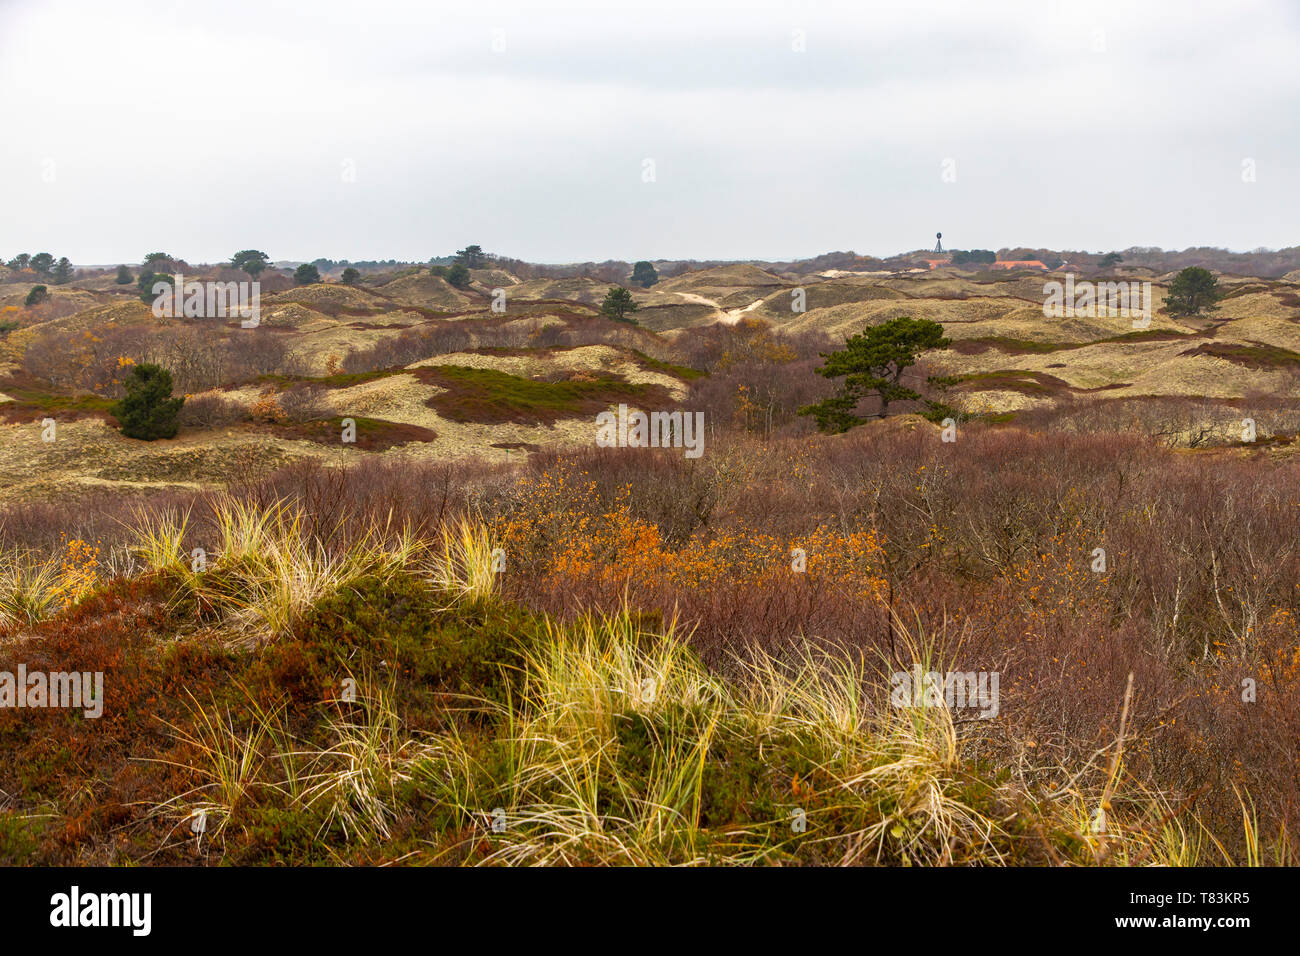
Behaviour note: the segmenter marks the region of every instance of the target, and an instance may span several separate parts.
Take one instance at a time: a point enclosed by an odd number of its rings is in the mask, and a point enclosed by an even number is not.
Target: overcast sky
[[[0,149],[0,256],[48,251],[82,264],[134,261],[157,249],[200,263],[252,246],[277,259],[428,259],[474,242],[493,252],[543,262],[654,258],[789,259],[840,249],[880,255],[932,245],[936,230],[955,248],[1027,246],[1096,250],[1133,246],[1279,247],[1300,244],[1300,5],[1292,0],[886,2],[654,0],[650,2],[368,2],[0,0],[0,82],[6,113]]]

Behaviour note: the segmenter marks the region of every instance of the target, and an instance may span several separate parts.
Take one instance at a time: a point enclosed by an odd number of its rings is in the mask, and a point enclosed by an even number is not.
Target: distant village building
[[[1042,262],[1038,260],[1006,260],[993,262],[989,265],[993,269],[1036,269],[1048,271],[1048,267]]]
[[[934,269],[938,267],[951,264],[951,257],[944,257],[942,258],[928,258],[921,260],[926,263],[929,269]]]

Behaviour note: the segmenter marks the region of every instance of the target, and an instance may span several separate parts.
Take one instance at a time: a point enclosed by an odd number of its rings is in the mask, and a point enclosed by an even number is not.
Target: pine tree
[[[468,245],[465,249],[458,250],[456,254],[459,260],[466,268],[471,269],[481,268],[486,265],[489,257],[483,251],[479,245]]]
[[[178,430],[177,417],[185,398],[172,398],[172,378],[170,372],[156,364],[144,363],[132,367],[131,372],[124,384],[126,391],[125,397],[113,405],[112,412],[120,423],[122,435],[148,441],[174,437]]]
[[[639,308],[633,299],[631,293],[626,289],[618,286],[614,286],[609,289],[600,309],[601,313],[614,320],[636,324],[636,322],[628,316]]]
[[[821,354],[827,362],[816,372],[829,379],[844,378],[838,394],[821,402],[799,408],[799,414],[813,416],[822,432],[842,433],[868,420],[856,414],[855,409],[864,398],[874,395],[880,402],[879,417],[885,417],[890,402],[922,399],[919,393],[901,384],[900,379],[905,370],[914,365],[923,350],[946,347],[951,342],[943,334],[942,324],[928,320],[900,317],[867,329],[847,339],[843,350]]]
[[[1222,297],[1216,278],[1209,270],[1194,266],[1183,269],[1170,284],[1165,306],[1171,315],[1180,316],[1192,316],[1215,311],[1217,307],[1215,303]]]
[[[232,256],[230,262],[231,266],[244,271],[255,279],[266,267],[269,261],[268,255],[260,250],[241,250]]]

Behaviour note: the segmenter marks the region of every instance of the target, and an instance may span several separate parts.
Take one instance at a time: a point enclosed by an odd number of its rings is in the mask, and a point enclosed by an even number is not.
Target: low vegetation
[[[594,449],[577,457],[542,454],[518,475],[373,467],[288,471],[233,495],[204,496],[125,514],[106,542],[70,528],[46,550],[6,551],[0,585],[5,661],[106,673],[104,717],[49,711],[0,712],[0,788],[18,797],[4,809],[0,853],[29,862],[593,864],[790,863],[1179,864],[1293,860],[1289,838],[1300,812],[1294,749],[1300,571],[1289,534],[1300,475],[1256,460],[1207,468],[1129,437],[1052,438],[975,427],[958,453],[929,436],[862,429],[849,436],[777,445],[736,437],[697,463],[653,450]],[[915,669],[1000,672],[1001,699],[995,720],[948,706],[898,706],[890,676]],[[36,513],[9,510],[0,531],[37,543]],[[55,509],[43,521],[76,525]]]

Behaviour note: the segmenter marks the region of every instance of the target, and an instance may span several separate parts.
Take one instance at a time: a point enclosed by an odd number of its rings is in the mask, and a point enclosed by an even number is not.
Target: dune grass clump
[[[147,571],[158,571],[177,567],[189,563],[184,547],[186,534],[190,524],[190,514],[188,510],[183,513],[175,507],[165,507],[154,513],[137,510],[133,528],[134,542],[129,549]]]
[[[475,602],[486,600],[495,595],[498,588],[498,574],[504,570],[505,552],[494,545],[490,531],[481,523],[465,517],[442,529],[432,561],[431,578],[436,588],[452,596],[453,600]]]
[[[792,668],[767,659],[752,662],[739,683],[708,673],[674,623],[656,629],[626,608],[566,625],[546,620],[534,641],[518,643],[518,690],[493,700],[460,694],[446,700],[453,713],[480,713],[485,725],[457,718],[434,732],[411,733],[401,715],[395,668],[386,685],[368,675],[350,699],[333,701],[313,740],[287,738],[275,708],[251,708],[247,730],[204,718],[177,739],[193,746],[200,786],[170,810],[178,821],[203,811],[225,824],[241,806],[244,820],[265,813],[267,800],[345,845],[372,846],[399,835],[432,860],[514,865],[1001,862],[1000,829],[991,817],[992,790],[974,786],[946,711],[898,717],[879,709],[862,666],[810,658]],[[438,825],[431,832],[412,819],[415,808]]]
[[[31,626],[57,610],[59,602],[59,567],[53,560],[34,560],[25,555],[12,553],[0,556],[0,627]]]
[[[342,547],[331,549],[305,531],[303,510],[279,502],[261,511],[232,500],[218,511],[220,546],[213,576],[204,575],[199,596],[232,606],[239,622],[273,635],[286,633],[294,622],[319,599],[366,575],[387,575],[409,564],[418,546],[408,531],[373,527]]]
[[[1018,847],[1010,802],[996,781],[987,781],[959,741],[947,708],[890,708],[878,679],[863,662],[811,654],[791,663],[760,655],[746,662],[734,680],[708,672],[674,625],[651,632],[626,608],[616,614],[586,618],[568,627],[549,624],[546,639],[526,653],[524,692],[513,711],[500,717],[498,819],[505,821],[481,862],[517,864],[901,864],[1004,863],[1030,855],[1029,847]]]
[[[138,520],[135,549],[149,569],[174,572],[200,607],[213,609],[249,634],[267,637],[285,634],[315,602],[368,575],[393,573],[412,562],[420,546],[408,529],[375,523],[340,543],[328,544],[342,535],[322,534],[319,528],[308,529],[309,517],[301,506],[278,500],[265,507],[224,495],[213,502],[210,535],[216,546],[210,551],[200,548],[188,553],[183,548],[190,516],[167,510]]]
[[[243,729],[229,709],[202,704],[190,693],[184,706],[189,720],[184,723],[165,723],[179,744],[196,757],[189,762],[159,761],[190,772],[197,779],[194,787],[156,809],[161,813],[184,805],[178,824],[188,823],[191,832],[210,839],[219,836],[237,809],[255,798],[253,790],[268,786],[259,780],[259,769],[267,743],[271,743],[289,760],[292,754],[281,720],[283,706],[264,708],[245,689],[240,708],[252,718]],[[270,785],[279,790],[280,783]]]
[[[432,738],[410,734],[400,718],[394,685],[366,679],[359,694],[350,701],[335,701],[342,705],[340,714],[329,718],[326,730],[331,743],[322,749],[307,752],[306,786],[296,802],[321,818],[316,834],[318,839],[335,830],[344,840],[368,844],[392,838],[398,816],[409,815],[408,797],[412,780],[441,760],[449,750]]]
[[[381,547],[369,533],[336,554],[303,553],[300,516],[280,505],[265,510],[237,504],[220,513],[221,549],[214,568],[198,575],[197,591],[234,609],[230,621],[298,639],[315,661],[307,670],[347,677],[351,691],[306,701],[312,719],[289,732],[282,701],[262,698],[243,722],[197,710],[185,729],[171,728],[192,762],[196,787],[163,810],[177,823],[201,813],[218,822],[210,833],[242,861],[256,860],[266,833],[298,833],[297,859],[370,859],[400,850],[402,859],[511,865],[946,865],[1195,863],[1220,844],[1179,801],[1129,780],[1124,769],[1130,691],[1124,697],[1117,738],[1081,767],[1008,765],[997,758],[995,735],[957,719],[948,705],[898,706],[889,693],[891,670],[946,671],[956,666],[948,644],[895,623],[897,642],[888,657],[814,650],[778,657],[757,648],[721,671],[706,666],[677,622],[661,623],[630,608],[520,626],[497,597],[491,532],[468,517],[447,527],[411,573],[414,545]],[[172,519],[161,539],[173,543],[182,522]]]

